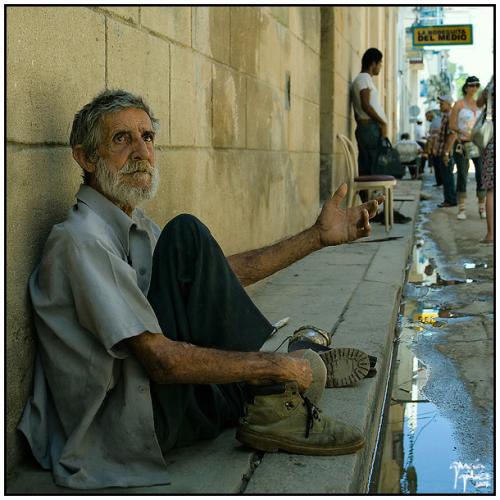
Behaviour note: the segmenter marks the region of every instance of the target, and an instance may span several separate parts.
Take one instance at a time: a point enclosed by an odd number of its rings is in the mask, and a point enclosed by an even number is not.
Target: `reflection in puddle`
[[[377,487],[372,493],[397,494],[432,494],[438,493],[461,494],[465,493],[486,494],[493,492],[493,472],[490,464],[485,465],[476,460],[461,456],[451,420],[442,415],[438,407],[426,398],[424,389],[429,377],[429,368],[415,356],[408,346],[424,337],[440,334],[440,329],[467,316],[453,311],[451,306],[444,304],[438,305],[432,304],[429,298],[433,289],[446,286],[473,283],[472,279],[446,279],[438,272],[436,261],[424,255],[425,240],[417,238],[413,251],[413,263],[409,271],[409,277],[403,291],[404,314],[400,319],[401,332],[398,343],[390,406],[382,446],[381,464]],[[463,269],[487,268],[485,264],[466,262]]]
[[[467,262],[465,263],[464,264],[464,268],[467,269],[486,268],[488,268],[488,265],[484,263],[475,263]]]
[[[447,286],[466,283],[472,283],[475,281],[472,279],[468,278],[464,280],[452,279],[443,279],[439,273],[436,273],[436,283],[434,283],[438,286]]]
[[[402,324],[408,329],[418,333],[423,333],[426,335],[433,335],[433,329],[439,329],[445,327],[449,323],[441,319],[452,319],[465,317],[467,315],[455,312],[448,308],[440,308],[426,305],[422,302],[413,300],[408,300],[404,303],[405,315],[402,320]]]
[[[429,371],[426,365],[413,355],[408,346],[418,335],[418,330],[410,326],[417,321],[426,325],[439,315],[436,309],[406,308],[402,332],[398,349],[389,413],[383,445],[382,461],[377,493],[409,494],[450,493],[492,493],[493,473],[478,461],[468,462],[459,455],[451,421],[441,414],[438,407],[426,398],[423,391],[429,377]]]
[[[438,272],[436,260],[432,257],[428,257],[424,251],[425,243],[424,239],[417,239],[413,248],[412,259],[412,264],[408,278],[409,284],[429,286],[430,288],[473,283],[477,281],[470,278],[461,279],[451,278],[445,278]],[[484,269],[488,267],[487,264],[481,263],[466,262],[462,265],[465,270],[478,269]]]

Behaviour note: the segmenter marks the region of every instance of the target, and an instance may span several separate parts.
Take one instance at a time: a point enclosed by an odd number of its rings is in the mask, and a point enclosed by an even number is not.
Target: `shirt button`
[[[146,274],[146,269],[142,268],[139,269],[139,274],[142,276]]]
[[[140,393],[144,393],[145,391],[145,387],[143,386],[138,386],[138,390]]]

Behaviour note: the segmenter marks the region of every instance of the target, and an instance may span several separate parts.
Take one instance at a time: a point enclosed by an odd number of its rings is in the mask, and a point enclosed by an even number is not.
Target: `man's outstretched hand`
[[[320,214],[314,226],[318,230],[320,241],[322,246],[329,246],[343,244],[369,235],[371,231],[371,227],[369,220],[377,214],[377,209],[378,205],[384,202],[384,197],[380,196],[375,199],[355,207],[344,209],[338,207],[345,196],[347,191],[347,184],[343,183],[336,191],[324,204]]]

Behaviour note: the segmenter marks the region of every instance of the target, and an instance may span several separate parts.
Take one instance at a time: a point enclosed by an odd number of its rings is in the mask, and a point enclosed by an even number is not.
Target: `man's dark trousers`
[[[371,120],[364,122],[358,122],[355,134],[358,146],[358,167],[359,175],[373,175],[378,157],[381,138],[381,128],[379,124],[373,120]]]
[[[444,202],[445,202],[451,205],[456,205],[457,201],[455,183],[453,172],[454,163],[452,158],[449,159],[446,165],[441,157],[435,157],[436,161],[435,168],[439,168],[441,171],[441,175],[443,186]]]
[[[234,351],[258,351],[273,330],[272,326],[254,305],[230,267],[225,256],[206,226],[192,215],[180,215],[168,223],[163,230],[154,252],[151,284],[148,299],[154,309],[163,333],[170,339],[186,342],[202,347]],[[244,397],[241,384],[157,384],[150,381],[156,433],[163,452],[173,447],[189,445],[199,440],[216,437],[223,428],[235,424],[242,413]]]
[[[442,174],[441,167],[439,164],[439,159],[437,156],[431,155],[429,157],[429,165],[433,167],[434,168],[434,172],[436,184],[438,186],[442,186],[443,183],[442,178]]]

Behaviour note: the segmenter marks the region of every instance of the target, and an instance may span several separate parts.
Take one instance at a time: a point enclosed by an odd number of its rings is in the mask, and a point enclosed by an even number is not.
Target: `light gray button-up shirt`
[[[53,227],[45,246],[41,262],[32,275],[29,284],[39,342],[35,369],[34,392],[27,404],[19,427],[30,443],[35,456],[43,467],[52,469],[56,484],[85,489],[115,486],[137,486],[169,483],[166,468],[155,433],[149,382],[146,372],[135,357],[121,341],[147,331],[160,334],[161,330],[147,297],[151,275],[153,250],[160,232],[159,227],[137,208],[130,217],[91,187],[82,185],[77,195],[78,202],[70,211],[66,221]]]

